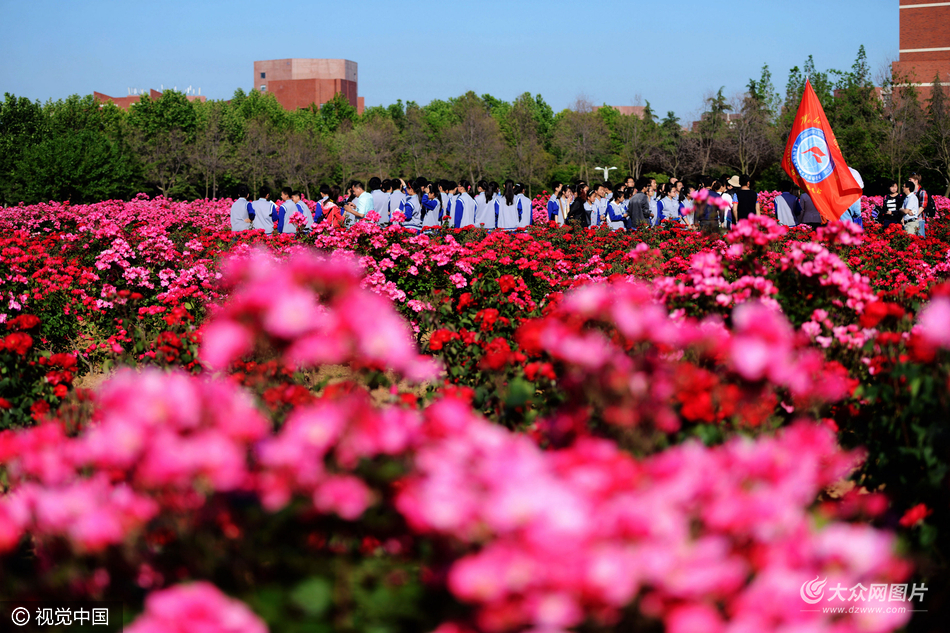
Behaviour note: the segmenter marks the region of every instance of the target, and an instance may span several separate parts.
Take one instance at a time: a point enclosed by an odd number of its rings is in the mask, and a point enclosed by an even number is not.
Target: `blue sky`
[[[596,104],[633,105],[639,95],[662,114],[673,109],[684,122],[696,118],[705,95],[724,85],[727,97],[737,93],[768,63],[778,90],[783,92],[789,69],[813,54],[819,70],[850,68],[859,46],[864,43],[874,74],[898,56],[898,0],[745,0],[658,2],[603,0],[599,2],[484,0],[477,2],[284,1],[0,0],[0,22],[6,27],[0,41],[0,91],[43,101],[96,91],[115,96],[126,96],[128,88],[199,87],[208,98],[229,99],[236,88],[251,89],[254,60],[300,57],[352,59],[359,64],[359,92],[370,106],[412,100],[423,104],[472,90],[509,100],[524,92],[540,93],[556,111],[569,106],[581,93]]]

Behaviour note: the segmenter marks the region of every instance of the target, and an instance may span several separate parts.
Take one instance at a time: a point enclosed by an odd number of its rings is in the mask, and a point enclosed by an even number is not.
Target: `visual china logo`
[[[823,592],[824,588],[827,583],[827,578],[823,580],[819,581],[817,576],[813,581],[807,581],[801,586],[800,594],[803,600],[809,604],[815,604],[821,601],[823,597]]]

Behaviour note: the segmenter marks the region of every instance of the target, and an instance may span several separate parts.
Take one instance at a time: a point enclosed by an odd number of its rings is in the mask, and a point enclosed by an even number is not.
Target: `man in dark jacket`
[[[630,221],[630,225],[634,230],[644,225],[649,225],[651,216],[648,192],[651,182],[649,178],[641,177],[636,184],[636,192],[629,201],[628,208],[628,214]]]

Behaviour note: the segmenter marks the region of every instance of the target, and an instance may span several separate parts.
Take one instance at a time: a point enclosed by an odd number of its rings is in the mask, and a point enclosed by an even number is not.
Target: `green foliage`
[[[253,188],[294,186],[311,193],[319,184],[382,175],[501,179],[511,177],[526,183],[532,193],[553,180],[592,179],[592,168],[606,161],[630,174],[661,173],[691,180],[698,175],[723,171],[752,173],[760,189],[776,187],[785,177],[777,166],[806,82],[810,81],[829,118],[848,163],[858,169],[869,184],[884,176],[901,177],[913,169],[923,173],[930,188],[950,188],[950,118],[945,86],[934,91],[933,103],[920,104],[902,78],[887,79],[883,101],[873,83],[865,49],[861,47],[849,71],[819,70],[813,57],[790,70],[783,94],[776,87],[768,64],[748,82],[744,96],[729,101],[724,87],[706,99],[700,120],[692,127],[670,111],[661,120],[648,104],[644,118],[622,116],[615,110],[582,101],[556,114],[542,96],[524,93],[512,101],[474,92],[421,105],[411,101],[368,107],[361,116],[341,93],[323,105],[286,112],[270,92],[236,90],[230,101],[191,101],[183,94],[169,89],[156,100],[144,95],[128,112],[81,97],[42,104],[7,94],[0,106],[0,203],[7,205],[69,198],[73,203],[159,193],[174,198],[213,197],[229,193],[241,181]]]

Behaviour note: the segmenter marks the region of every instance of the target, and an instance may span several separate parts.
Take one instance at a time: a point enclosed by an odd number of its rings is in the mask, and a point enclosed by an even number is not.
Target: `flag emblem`
[[[802,131],[795,140],[792,150],[792,161],[801,178],[812,184],[816,184],[824,180],[833,173],[835,165],[830,153],[824,133],[819,128],[811,127]]]

